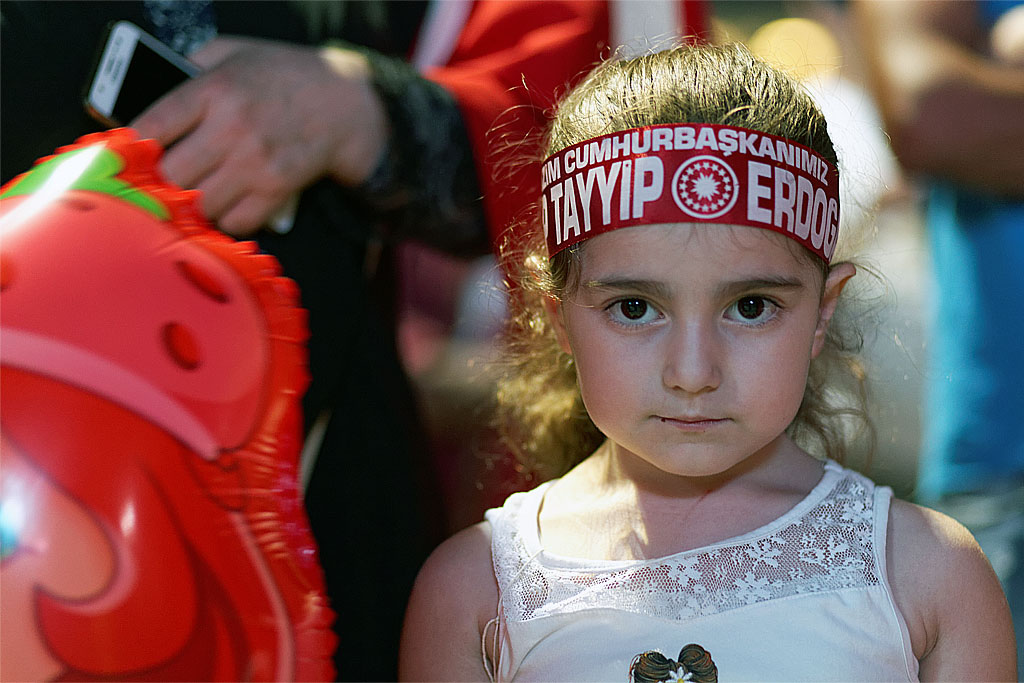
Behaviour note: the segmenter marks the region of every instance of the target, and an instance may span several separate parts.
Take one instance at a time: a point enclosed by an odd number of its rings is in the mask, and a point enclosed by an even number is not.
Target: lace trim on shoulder
[[[524,621],[554,614],[599,608],[611,608],[672,620],[693,619],[788,596],[874,586],[881,583],[873,546],[874,504],[871,482],[849,471],[821,501],[793,523],[741,543],[685,552],[667,558],[599,571],[587,571],[545,566],[541,558],[530,557],[516,527],[526,493],[489,519],[494,527],[493,554],[504,616],[509,621]]]

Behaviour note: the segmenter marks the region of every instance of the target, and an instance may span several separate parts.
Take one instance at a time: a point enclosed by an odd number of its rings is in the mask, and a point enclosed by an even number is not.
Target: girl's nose
[[[665,352],[664,366],[662,380],[667,389],[682,391],[693,395],[716,389],[720,385],[722,377],[720,360],[721,342],[712,326],[699,323],[690,323],[674,328],[668,336]]]

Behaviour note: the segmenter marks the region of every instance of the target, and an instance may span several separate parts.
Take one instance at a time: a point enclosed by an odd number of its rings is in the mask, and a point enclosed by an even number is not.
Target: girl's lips
[[[710,418],[702,416],[693,416],[669,417],[659,416],[661,422],[672,426],[683,431],[696,432],[705,431],[719,425],[726,423],[728,420],[724,418]]]

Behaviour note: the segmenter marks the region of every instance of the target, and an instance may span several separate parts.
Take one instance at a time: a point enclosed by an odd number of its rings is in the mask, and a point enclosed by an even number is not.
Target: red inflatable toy
[[[6,680],[330,680],[334,640],[322,577],[296,479],[301,426],[299,400],[306,385],[305,320],[294,284],[281,276],[276,259],[214,231],[196,208],[195,195],[166,183],[157,170],[160,146],[123,129],[83,137],[3,187],[0,196],[0,440],[0,607],[3,614],[0,674]]]

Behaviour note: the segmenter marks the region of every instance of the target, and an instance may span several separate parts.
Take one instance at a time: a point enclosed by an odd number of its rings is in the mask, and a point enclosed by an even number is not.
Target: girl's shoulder
[[[496,612],[498,591],[491,560],[491,532],[488,523],[479,523],[455,534],[435,549],[424,564],[418,575],[410,598],[403,630],[399,667],[401,680],[484,680],[486,676],[480,650],[481,635]]]
[[[940,512],[900,500],[892,500],[886,547],[888,572],[894,598],[907,623],[915,655],[921,662],[921,680],[1016,680],[1013,628],[1006,600],[994,571],[972,534],[956,520]]]
[[[440,593],[443,610],[450,612],[453,607],[471,611],[478,607],[484,624],[492,617],[497,603],[497,586],[494,575],[491,557],[491,531],[489,523],[481,522],[456,533],[438,546],[427,559],[417,577],[414,590],[430,598]]]

